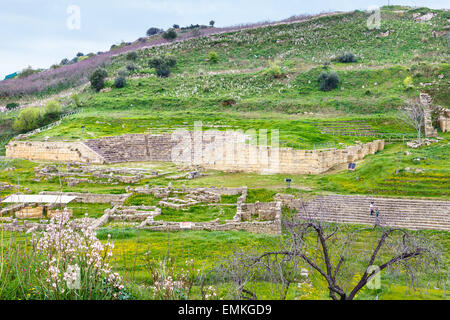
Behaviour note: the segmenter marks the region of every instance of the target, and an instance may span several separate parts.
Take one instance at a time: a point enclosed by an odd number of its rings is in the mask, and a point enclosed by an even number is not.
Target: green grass
[[[125,229],[100,229],[98,235],[105,238],[109,232],[115,241],[115,252],[117,259],[115,266],[122,274],[127,274],[133,283],[148,283],[149,275],[145,270],[143,256],[160,260],[170,258],[174,259],[176,268],[182,268],[187,260],[194,259],[196,267],[206,273],[234,251],[247,250],[254,251],[262,250],[266,251],[276,248],[278,243],[278,238],[273,236],[234,231],[226,232],[193,231],[179,232],[159,232]],[[373,299],[377,296],[381,299],[441,299],[445,297],[442,289],[435,289],[436,284],[432,278],[428,279],[421,276],[417,285],[417,291],[413,291],[407,286],[403,277],[394,278],[383,272],[382,277],[382,289],[377,291],[364,288],[358,299]],[[301,296],[302,299],[328,299],[327,288],[320,276],[313,274],[312,279],[314,290],[306,292],[301,292],[294,286],[288,296],[291,299]],[[277,294],[272,292],[273,287],[269,283],[259,282],[254,284],[260,298],[277,299]],[[436,241],[445,248],[448,244],[448,232],[428,231],[421,231],[417,234],[422,234]],[[353,250],[364,250],[371,241],[362,238],[356,241]],[[227,286],[226,283],[213,283],[217,287]],[[444,252],[444,261],[448,261],[448,252]],[[426,291],[427,281],[432,281],[430,288]]]

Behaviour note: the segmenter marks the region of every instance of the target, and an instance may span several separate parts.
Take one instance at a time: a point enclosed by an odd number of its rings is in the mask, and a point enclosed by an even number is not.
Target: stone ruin
[[[31,160],[42,160],[66,162],[76,162],[97,164],[135,162],[140,161],[170,162],[180,166],[201,168],[203,170],[217,170],[231,172],[279,173],[290,174],[319,174],[327,171],[335,166],[362,159],[368,155],[384,149],[384,139],[350,146],[343,148],[330,148],[311,150],[303,150],[288,148],[281,148],[251,143],[251,137],[238,131],[226,131],[206,130],[199,132],[186,132],[181,136],[166,134],[132,134],[81,141],[68,142],[64,141],[12,141],[5,146],[7,158],[21,158]],[[195,173],[189,176],[195,178]],[[76,183],[72,178],[70,183]]]
[[[150,217],[142,222],[138,228],[159,231],[173,231],[189,229],[192,230],[207,230],[214,231],[237,230],[245,230],[250,232],[276,234],[281,233],[281,203],[279,202],[246,204],[247,191],[247,187],[237,188],[218,188],[214,187],[206,188],[186,188],[184,185],[180,188],[173,188],[170,183],[167,187],[156,186],[152,187],[147,186],[135,188],[128,188],[126,192],[131,192],[139,194],[152,194],[154,197],[162,199],[159,203],[159,205],[179,210],[185,208],[202,203],[217,204],[221,201],[221,195],[239,195],[236,205],[236,213],[233,219],[220,224],[220,219],[207,222],[183,222],[157,221]],[[175,196],[183,196],[183,199]]]
[[[450,131],[450,109],[443,108],[443,109],[438,119],[438,122],[442,132],[446,132]]]
[[[34,168],[36,181],[49,180],[55,178],[60,178],[69,186],[74,186],[83,183],[112,185],[121,183],[126,184],[133,184],[138,183],[143,180],[153,178],[162,175],[158,172],[153,170],[136,168],[109,168],[93,166],[76,163],[68,163],[64,168],[53,165],[43,165]]]
[[[180,209],[185,208],[202,203],[217,203],[221,201],[221,194],[217,192],[212,191],[211,188],[187,188],[184,186],[181,188],[172,188],[170,183],[168,187],[156,186],[151,188],[147,185],[144,187],[131,188],[129,187],[125,190],[128,192],[143,194],[151,194],[155,197],[160,199],[159,204],[161,206],[179,210]]]
[[[148,206],[142,205],[140,206],[116,206],[111,209],[106,209],[105,214],[109,215],[109,220],[120,221],[143,221],[147,219],[153,220],[156,216],[161,215],[161,209],[155,206]]]
[[[13,185],[5,182],[0,182],[0,193],[1,191],[12,190],[21,190],[26,193],[30,193],[33,191],[28,188],[17,185]]]

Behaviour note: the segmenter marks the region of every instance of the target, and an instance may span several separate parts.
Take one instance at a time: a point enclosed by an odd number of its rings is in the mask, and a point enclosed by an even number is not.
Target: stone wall
[[[438,122],[442,132],[446,132],[450,131],[450,109],[445,109],[442,115],[439,117]]]
[[[15,212],[15,214],[16,218],[21,219],[39,219],[44,217],[43,214],[43,207],[41,206],[33,207],[27,206]]]
[[[69,162],[100,163],[104,163],[105,161],[98,153],[93,151],[82,142],[51,142],[29,141],[12,141],[7,145],[5,146],[6,150],[6,157],[11,158],[20,158],[30,160],[58,161],[65,162]]]
[[[222,224],[216,221],[208,222],[191,222],[188,227],[178,222],[154,221],[144,221],[146,222],[139,227],[142,229],[157,231],[171,231],[194,230],[221,231],[226,231],[237,230],[255,233],[273,234],[275,235],[281,233],[281,221],[265,221],[261,222],[257,221],[249,222],[241,222],[227,221],[226,223]]]
[[[187,166],[197,166],[205,168],[226,171],[238,171],[262,173],[307,174],[320,174],[337,165],[359,160],[384,148],[384,140],[379,140],[363,144],[359,144],[342,149],[304,150],[297,150],[289,148],[273,148],[269,146],[259,146],[249,143],[249,136],[233,131],[188,132],[183,136],[138,134],[109,137],[81,142],[43,142],[13,141],[6,146],[6,156],[14,158],[23,158],[31,160],[71,161],[95,163],[107,163],[137,161],[171,161],[177,164]]]

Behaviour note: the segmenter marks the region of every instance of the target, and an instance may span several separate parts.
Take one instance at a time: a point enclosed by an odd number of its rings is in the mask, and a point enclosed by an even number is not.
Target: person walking
[[[375,211],[374,210],[374,204],[373,200],[370,204],[370,214],[372,217]]]

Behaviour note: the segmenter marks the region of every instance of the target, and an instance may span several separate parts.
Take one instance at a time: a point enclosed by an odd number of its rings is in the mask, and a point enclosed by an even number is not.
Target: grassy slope
[[[376,128],[388,132],[411,133],[411,131],[392,119],[398,106],[423,90],[430,92],[438,103],[448,105],[448,84],[449,79],[448,48],[444,37],[436,38],[431,35],[433,30],[441,30],[446,23],[447,13],[439,11],[432,24],[416,22],[412,17],[414,10],[397,13],[383,9],[381,30],[367,30],[366,23],[367,15],[361,11],[288,25],[273,26],[195,39],[163,47],[151,48],[140,51],[135,65],[139,68],[128,77],[127,87],[96,94],[87,89],[83,95],[87,106],[82,113],[64,120],[61,126],[37,135],[34,140],[49,136],[56,139],[87,139],[101,136],[144,132],[150,129],[192,126],[194,120],[202,120],[204,124],[229,125],[235,128],[279,128],[283,147],[310,148],[325,142],[352,142],[356,139],[323,135],[312,124],[318,118],[366,118]],[[322,64],[344,50],[352,51],[360,57],[360,61],[351,64],[333,63],[328,69],[337,71],[341,80],[339,88],[330,92],[319,92],[316,81],[317,77],[324,69]],[[157,78],[148,66],[149,58],[159,54],[173,54],[179,61],[171,76],[165,79]],[[278,79],[268,77],[263,71],[274,58],[280,61],[285,77]],[[117,56],[108,68],[111,77],[130,62],[123,56]],[[217,64],[208,63],[207,56],[210,50],[217,51],[220,58]],[[406,90],[403,81],[408,75],[413,77],[413,88]],[[313,116],[301,121],[304,112],[315,112]],[[235,105],[223,106],[222,101],[234,99]],[[381,32],[389,30],[393,32],[387,37],[380,36]],[[82,124],[87,127],[83,135],[80,128]],[[113,80],[106,84],[111,87]],[[379,114],[375,118],[369,114]]]

